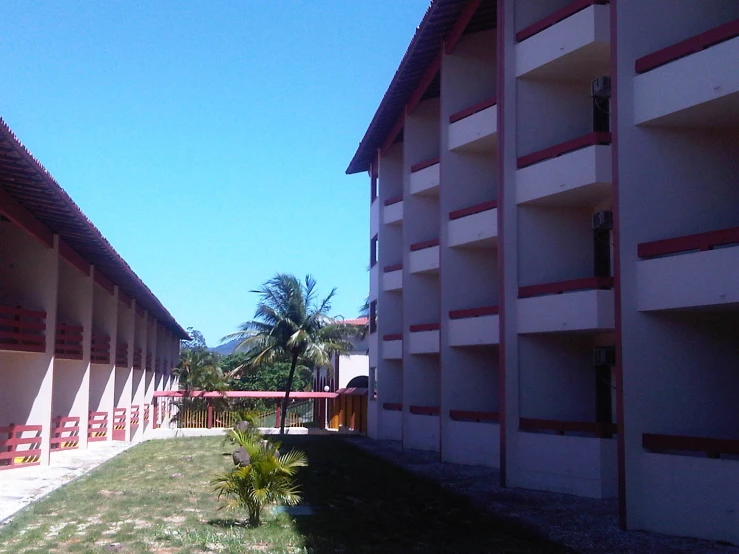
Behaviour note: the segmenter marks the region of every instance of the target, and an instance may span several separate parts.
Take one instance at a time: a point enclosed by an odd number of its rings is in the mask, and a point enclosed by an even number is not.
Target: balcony
[[[454,347],[493,345],[499,344],[499,323],[498,306],[487,306],[478,308],[455,310],[449,311],[449,345]]]
[[[614,312],[613,277],[594,277],[540,285],[520,287],[518,305],[518,333],[523,334],[584,331],[608,331],[614,329]]]
[[[679,126],[723,126],[739,124],[739,74],[736,70],[739,59],[739,19],[737,19],[636,60],[634,69],[638,74],[634,80],[634,115],[636,124],[645,124]]]
[[[384,202],[383,221],[384,225],[398,225],[402,224],[403,216],[403,198],[402,195],[388,199]]]
[[[494,150],[497,144],[497,106],[495,98],[490,98],[449,116],[448,149],[453,151],[476,152],[482,152]]]
[[[516,33],[516,76],[531,78],[580,79],[609,73],[610,61],[610,11],[607,0],[576,0],[565,7]]]
[[[17,307],[0,306],[0,350],[31,352],[44,352],[46,347],[45,333],[46,329],[46,312],[42,311],[27,310]]]
[[[91,352],[90,361],[94,364],[101,364],[105,365],[110,364],[111,347],[110,346],[111,340],[110,336],[92,335],[91,342]]]
[[[133,354],[133,369],[139,370],[142,369],[142,349],[139,347],[135,347]]]
[[[82,360],[83,356],[83,327],[63,324],[57,324],[55,342],[55,357],[61,359],[78,360]]]
[[[411,325],[410,329],[408,351],[411,354],[438,354],[440,347],[440,326],[439,323]]]
[[[450,212],[448,227],[449,247],[489,248],[497,245],[498,225],[497,201],[489,201],[467,208]]]
[[[439,194],[440,180],[440,158],[438,157],[413,165],[410,169],[410,193],[417,195],[428,195],[435,196]]]
[[[736,285],[736,276],[739,271],[739,227],[638,244],[638,256],[643,259],[637,265],[637,306],[640,311],[646,311],[733,305],[739,304],[739,290]]]
[[[402,334],[387,334],[383,335],[382,350],[382,358],[388,360],[397,360],[402,359],[403,341]]]
[[[610,133],[593,133],[560,144],[530,155],[519,158],[519,168],[516,174],[516,195],[518,204],[533,203],[541,205],[564,206],[595,205],[606,200],[611,196],[612,186],[612,173],[611,140]]]
[[[438,273],[439,267],[439,239],[435,239],[414,244],[410,246],[409,269],[410,273],[418,274],[425,273]]]
[[[124,343],[119,343],[116,345],[115,358],[115,366],[124,368],[128,367],[128,344]]]
[[[616,439],[605,437],[616,432],[614,425],[591,422],[572,422],[521,418],[519,424],[518,442],[519,446],[519,479],[515,486],[563,493],[592,498],[615,498],[617,494],[617,462]]]
[[[398,291],[402,290],[403,282],[402,264],[387,265],[384,268],[382,280],[383,290],[386,292]]]

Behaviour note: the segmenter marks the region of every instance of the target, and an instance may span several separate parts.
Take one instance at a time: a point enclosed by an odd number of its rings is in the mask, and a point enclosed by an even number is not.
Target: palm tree
[[[203,348],[193,348],[183,349],[180,354],[180,361],[174,373],[179,377],[180,386],[186,391],[195,390],[215,391],[224,390],[227,386],[226,378],[220,368],[218,355]]]
[[[277,274],[262,285],[261,289],[250,291],[261,295],[253,320],[242,324],[239,331],[224,337],[223,341],[238,339],[240,341],[235,350],[247,352],[247,367],[253,368],[279,361],[289,361],[290,368],[281,410],[280,434],[284,434],[285,417],[296,368],[299,364],[311,367],[329,367],[332,355],[344,353],[351,349],[351,344],[347,339],[357,332],[352,327],[328,315],[336,289],[332,290],[322,301],[318,301],[315,279],[308,274],[302,282],[292,274]]]

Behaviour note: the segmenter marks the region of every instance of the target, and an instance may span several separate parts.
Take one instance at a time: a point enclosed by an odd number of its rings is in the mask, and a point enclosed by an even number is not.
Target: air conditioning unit
[[[592,219],[592,230],[611,230],[613,227],[613,211],[600,211],[593,214]]]
[[[593,354],[593,366],[611,366],[615,365],[616,361],[615,347],[611,346],[607,346],[605,347],[598,347],[594,349]]]
[[[611,78],[608,76],[601,76],[592,81],[591,88],[591,96],[594,98],[598,98],[602,99],[611,97]]]

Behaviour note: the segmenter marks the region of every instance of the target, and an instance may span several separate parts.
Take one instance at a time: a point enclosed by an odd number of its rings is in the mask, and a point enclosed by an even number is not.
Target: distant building
[[[323,368],[317,370],[314,376],[313,391],[323,391],[326,385],[331,392],[348,387],[359,387],[366,388],[369,374],[369,357],[368,352],[369,346],[368,337],[353,340],[353,349],[347,354],[340,356],[334,356],[332,369]],[[345,321],[343,323],[365,327],[368,323],[368,318],[359,318]]]

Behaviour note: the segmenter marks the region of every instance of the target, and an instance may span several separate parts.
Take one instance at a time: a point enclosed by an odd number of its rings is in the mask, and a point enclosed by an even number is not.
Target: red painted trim
[[[53,248],[53,233],[43,224],[32,215],[6,191],[0,189],[0,212],[8,219],[23,229],[30,235],[49,248]]]
[[[195,391],[169,391],[154,391],[153,396],[157,398],[261,398],[284,398],[284,391],[233,391],[217,392]],[[315,392],[293,391],[289,393],[291,398],[316,399],[334,399],[340,395],[336,392]]]
[[[671,435],[643,433],[642,438],[642,447],[647,450],[662,451],[705,452],[710,458],[718,458],[722,454],[739,455],[739,439],[726,439]]]
[[[394,411],[402,411],[402,404],[400,403],[394,403],[387,402],[383,403],[383,410]]]
[[[60,451],[74,449],[79,447],[80,417],[67,417],[59,416],[52,421],[50,444],[50,449]],[[73,425],[68,425],[70,423]]]
[[[55,357],[62,359],[68,359],[81,360],[83,357],[83,326],[74,326],[63,324],[57,324],[56,328],[55,343]]]
[[[732,228],[655,241],[638,244],[638,255],[641,259],[693,251],[708,251],[717,246],[735,244],[739,244],[739,227]]]
[[[399,264],[394,264],[385,266],[383,269],[384,272],[389,272],[401,270],[403,266],[402,263],[397,263]]]
[[[601,5],[608,4],[609,0],[575,0],[575,1],[561,9],[527,27],[516,33],[516,41],[521,42],[558,23],[583,10],[593,5],[599,4]]]
[[[403,196],[402,194],[385,200],[384,204],[385,206],[389,206],[403,201]]]
[[[453,320],[492,315],[497,315],[499,312],[499,306],[486,306],[476,308],[453,310],[449,310],[449,318]]]
[[[526,418],[519,418],[519,429],[522,431],[554,431],[558,434],[563,435],[568,432],[587,433],[599,438],[608,438],[617,433],[617,426],[614,424],[607,424],[595,422],[580,422]]]
[[[519,298],[527,298],[535,296],[555,294],[560,294],[573,291],[597,289],[612,289],[614,285],[614,279],[611,277],[591,277],[545,284],[519,287]]]
[[[402,340],[404,338],[403,337],[402,333],[398,333],[396,334],[387,334],[383,335],[383,340],[386,341]]]
[[[440,323],[430,323],[428,324],[420,324],[410,325],[409,328],[410,332],[417,332],[434,331],[440,329]]]
[[[413,244],[410,247],[410,251],[417,251],[428,248],[439,246],[440,243],[438,238]]]
[[[611,104],[612,132],[612,180],[614,231],[613,235],[614,247],[613,261],[614,267],[614,300],[616,365],[613,369],[613,378],[615,382],[615,396],[617,428],[617,460],[619,524],[622,529],[627,530],[626,475],[623,388],[622,341],[620,241],[619,164],[619,127],[618,108],[619,104],[618,55],[618,0],[612,0],[610,7],[610,38],[611,92],[613,100]]]
[[[455,113],[449,116],[449,123],[452,124],[484,110],[496,105],[496,97],[490,97],[469,107]]]
[[[122,367],[128,367],[128,343],[116,343],[115,358],[115,366]]]
[[[677,43],[635,60],[635,73],[643,73],[705,49],[712,46],[739,36],[739,19],[737,19],[718,26],[710,30]]]
[[[453,211],[449,213],[449,220],[454,220],[486,211],[498,208],[498,202],[494,200],[485,202],[472,206],[462,209]]]
[[[427,68],[417,87],[410,97],[406,105],[406,114],[412,114],[420,103],[423,96],[439,71],[441,67],[441,48],[431,63]]]
[[[445,43],[445,50],[446,54],[451,54],[454,50],[461,39],[467,27],[472,19],[482,0],[470,0],[465,7],[447,36]]]
[[[59,256],[80,271],[83,275],[88,276],[90,275],[90,271],[91,265],[69,245],[61,239],[59,239]]]
[[[98,442],[107,440],[108,432],[108,412],[100,412],[90,411],[88,417],[88,442]]]
[[[115,291],[113,283],[106,277],[103,274],[96,270],[93,275],[93,282],[101,288],[106,291],[110,294],[113,295]]]
[[[410,405],[409,408],[410,413],[416,415],[420,415],[437,416],[441,413],[439,407],[433,406],[414,406]]]
[[[104,364],[106,365],[110,363],[111,343],[111,338],[107,336],[92,335],[91,340],[91,352],[90,359],[91,363]]]
[[[597,145],[607,145],[612,143],[611,132],[594,132],[544,149],[518,158],[517,163],[518,170],[548,159],[554,158],[586,147]]]
[[[380,154],[385,155],[392,146],[398,135],[404,127],[405,117],[405,110],[400,115],[394,126],[384,142],[380,148]]]
[[[466,411],[467,410],[449,410],[450,419],[457,421],[462,421],[482,423],[498,423],[500,420],[500,414],[496,412]]]
[[[433,158],[420,162],[411,166],[410,172],[413,173],[420,171],[424,169],[440,163],[440,157],[438,156]]]
[[[123,291],[119,288],[118,293],[118,297],[120,302],[124,304],[126,307],[130,308],[132,304],[132,299]]]

